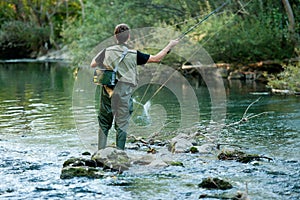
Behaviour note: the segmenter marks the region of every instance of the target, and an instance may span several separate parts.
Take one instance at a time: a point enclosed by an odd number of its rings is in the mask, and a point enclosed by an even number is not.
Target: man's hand
[[[180,39],[178,38],[179,39],[171,40],[168,45],[170,49],[170,50],[174,47],[179,43]]]
[[[178,38],[179,39],[172,40],[168,43],[169,44],[158,53],[155,55],[150,55],[150,58],[149,58],[147,63],[152,63],[159,62],[169,53],[171,49],[177,45],[179,43],[180,39]]]

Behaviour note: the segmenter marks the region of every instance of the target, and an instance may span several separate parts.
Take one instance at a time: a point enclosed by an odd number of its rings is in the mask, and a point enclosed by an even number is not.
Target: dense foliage
[[[134,0],[126,2],[122,0],[103,0],[99,1],[91,0],[9,0],[0,2],[0,20],[1,24],[0,43],[3,50],[8,45],[31,47],[28,51],[37,51],[49,41],[52,46],[59,48],[59,44],[64,45],[69,45],[70,50],[74,53],[75,61],[79,61],[90,50],[101,41],[112,35],[113,28],[117,23],[125,22],[133,28],[153,26],[169,26],[180,31],[186,30],[204,16],[223,3],[223,0],[207,1],[197,1],[187,0],[183,1],[165,0],[152,0],[148,1]],[[234,62],[245,62],[272,59],[279,59],[295,57],[295,41],[290,40],[288,28],[288,19],[281,0],[271,1],[253,0],[249,1],[231,0],[223,10],[201,25],[189,35],[193,39],[199,41],[212,56],[215,61]],[[296,23],[295,32],[299,38],[299,23],[300,17],[299,0],[289,0],[294,13]],[[26,36],[30,34],[30,39]]]
[[[49,39],[49,30],[46,28],[42,28],[30,22],[14,21],[8,21],[3,24],[1,28],[0,36],[1,40],[1,48],[6,50],[1,53],[1,56],[7,59],[21,57],[27,57],[28,55],[37,56],[38,51],[46,51],[44,44],[46,44]],[[44,47],[44,49],[41,48]]]
[[[269,87],[283,90],[289,90],[289,92],[300,92],[300,62],[297,62],[299,63],[286,65],[284,67],[284,71],[276,75],[271,76],[269,79],[268,86],[271,86]]]
[[[210,54],[216,62],[235,62],[239,63],[252,62],[271,59],[271,60],[295,57],[295,47],[298,47],[290,38],[288,27],[288,19],[281,0],[271,1],[251,0],[253,1],[231,1],[224,9],[191,32],[188,37],[199,42]],[[111,35],[115,25],[124,22],[135,28],[153,26],[151,27],[167,26],[175,29],[181,32],[186,30],[195,24],[207,14],[223,3],[225,1],[191,1],[153,0],[149,1],[133,0],[129,2],[124,2],[120,0],[103,0],[101,1],[87,1],[85,5],[85,9],[88,14],[83,20],[74,19],[73,22],[68,24],[63,31],[63,35],[65,39],[65,43],[70,45],[77,61],[81,60],[85,56],[87,51],[89,51],[99,43]],[[290,1],[296,16],[296,21],[300,20],[297,7],[298,1]],[[298,23],[295,31],[299,36],[300,28]]]
[[[57,49],[59,48],[59,44],[62,44],[61,36],[62,26],[67,21],[72,18],[80,18],[81,13],[79,13],[81,7],[79,1],[51,0],[46,0],[42,1],[38,0],[7,0],[5,1],[0,1],[0,23],[1,27],[0,36],[0,59],[17,58],[36,57],[40,53],[46,52],[49,48],[53,47]]]

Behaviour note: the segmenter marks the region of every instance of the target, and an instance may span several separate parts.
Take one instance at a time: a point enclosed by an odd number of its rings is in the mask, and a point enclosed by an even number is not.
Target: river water
[[[238,191],[245,191],[247,186],[249,199],[300,199],[300,133],[300,98],[296,96],[277,96],[269,95],[263,85],[252,82],[243,82],[239,81],[225,82],[226,100],[226,118],[225,123],[229,124],[240,120],[248,106],[260,97],[259,101],[252,105],[247,113],[253,115],[266,112],[242,124],[223,129],[219,134],[219,140],[225,143],[240,145],[248,153],[254,153],[272,158],[273,161],[264,160],[252,163],[244,164],[233,161],[218,161],[215,155],[183,154],[174,155],[183,162],[184,167],[176,166],[148,169],[137,166],[119,176],[112,174],[103,179],[76,178],[68,180],[59,179],[63,162],[72,156],[80,157],[83,152],[91,150],[84,139],[85,135],[78,130],[78,120],[74,114],[73,109],[78,101],[74,101],[74,83],[76,79],[76,72],[62,63],[15,63],[5,64],[1,63],[0,68],[0,181],[0,199],[198,199],[201,194],[230,196]],[[178,115],[178,102],[169,96],[170,91],[161,90],[163,94],[152,100],[150,108],[155,102],[166,101],[162,112],[159,106],[151,110],[154,117],[166,113],[171,120],[163,131],[167,132],[169,129],[176,128],[176,123],[170,123],[180,121]],[[212,109],[208,89],[204,86],[194,87],[201,111],[200,124],[209,124]],[[234,188],[226,191],[200,189],[198,185],[202,179],[208,177],[217,177],[228,180]],[[89,118],[95,107],[91,106],[80,112],[84,116]],[[92,125],[83,121],[82,124]],[[136,94],[137,102],[140,96]],[[97,126],[90,129],[95,131]],[[138,102],[144,104],[147,102]]]

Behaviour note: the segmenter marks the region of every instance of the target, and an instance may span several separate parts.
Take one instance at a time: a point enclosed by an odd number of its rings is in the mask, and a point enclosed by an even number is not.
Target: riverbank
[[[69,51],[67,46],[65,46],[59,50],[51,50],[46,54],[37,58],[36,60],[41,61],[61,61],[69,63],[71,63],[72,59],[72,57],[70,51]]]
[[[40,63],[52,62],[56,62],[71,63],[72,59],[71,53],[69,51],[67,46],[65,46],[59,50],[50,49],[47,53],[37,57],[38,58],[28,58],[10,59],[4,59],[0,60],[0,63],[32,63],[37,62],[35,63],[42,62]]]
[[[183,74],[198,78],[199,70],[204,68],[208,70],[214,70],[214,67],[217,71],[216,74],[226,80],[230,80],[253,81],[262,83],[266,85],[266,86],[272,94],[291,95],[300,95],[300,57],[296,57],[298,58],[288,59],[281,61],[276,60],[272,61],[271,60],[245,64],[237,63],[229,64],[231,63],[218,63],[211,65],[207,66],[201,65],[183,65],[182,68],[184,70]]]
[[[300,66],[300,56],[295,58],[282,60],[283,61],[275,60],[270,60],[252,63],[240,64],[242,63],[217,63],[209,67],[216,67],[218,75],[224,79],[229,80],[256,81],[265,84],[269,89],[272,94],[289,95],[300,95],[300,83],[291,83],[296,86],[292,88],[287,87],[288,83],[283,80],[278,84],[274,81],[281,72],[282,74],[287,65]],[[47,62],[60,62],[68,64],[72,62],[72,56],[69,51],[67,46],[65,46],[59,50],[49,50],[46,54],[36,58],[37,59],[20,59],[0,60],[0,63],[12,63]],[[181,73],[195,78],[199,78],[199,73],[197,70],[198,67],[206,67],[204,66],[197,66],[183,65],[181,69]],[[300,70],[295,73],[298,73],[300,78]],[[290,79],[285,81],[291,81]]]

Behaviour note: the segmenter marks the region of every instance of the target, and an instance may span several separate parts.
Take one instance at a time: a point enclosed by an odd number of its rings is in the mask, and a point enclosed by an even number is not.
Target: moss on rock
[[[80,177],[97,178],[101,178],[104,176],[103,172],[99,169],[92,167],[82,166],[78,166],[76,167],[64,167],[62,170],[60,177],[62,179],[70,179],[76,177]]]

